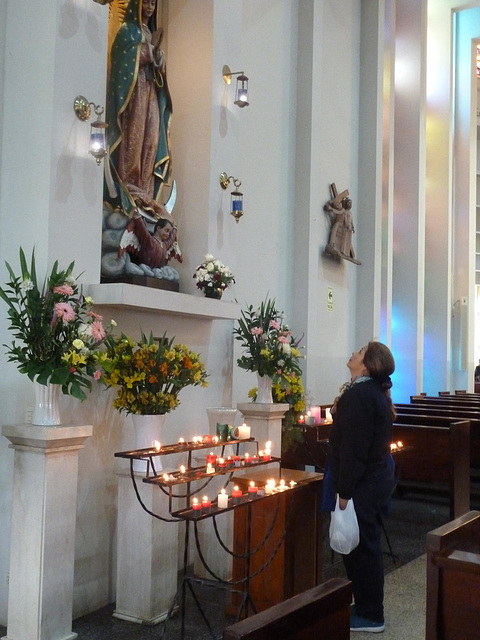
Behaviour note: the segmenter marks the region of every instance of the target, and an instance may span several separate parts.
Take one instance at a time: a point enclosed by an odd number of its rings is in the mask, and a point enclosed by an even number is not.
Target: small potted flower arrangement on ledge
[[[193,277],[197,280],[196,285],[204,293],[205,297],[221,299],[224,290],[235,282],[234,276],[228,267],[215,258],[212,254],[207,254],[203,263],[198,266]]]

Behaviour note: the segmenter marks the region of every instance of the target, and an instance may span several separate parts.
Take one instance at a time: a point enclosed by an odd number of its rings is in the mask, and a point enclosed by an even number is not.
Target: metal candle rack
[[[221,447],[221,458],[227,445],[233,445],[238,456],[240,446],[249,443],[255,444],[258,457],[258,442],[253,438],[247,439],[205,443],[188,442],[162,446],[158,449],[153,447],[114,453],[116,457],[130,460],[130,473],[136,495],[143,509],[155,518],[168,522],[185,522],[183,577],[181,584],[167,614],[161,636],[164,637],[168,622],[177,604],[177,600],[181,595],[181,639],[185,637],[186,587],[188,587],[213,639],[217,640],[210,624],[193,589],[193,584],[199,584],[227,589],[233,593],[241,593],[242,600],[237,616],[238,621],[244,611],[248,617],[250,605],[255,614],[256,609],[249,592],[249,584],[251,579],[260,573],[268,566],[283,542],[288,525],[288,517],[284,533],[267,561],[256,573],[250,576],[250,559],[264,544],[273,531],[278,513],[278,504],[273,516],[271,525],[257,549],[250,549],[251,521],[251,504],[262,499],[272,499],[271,495],[251,498],[246,494],[235,504],[230,497],[226,508],[219,508],[217,501],[211,501],[210,511],[197,513],[189,506],[192,496],[202,491],[214,477],[225,475],[229,476],[225,484],[225,489],[231,480],[233,473],[241,469],[263,466],[267,464],[276,463],[280,465],[281,459],[273,456],[267,461],[260,461],[241,466],[229,467],[207,473],[206,466],[192,467],[192,453],[202,450]],[[217,539],[224,550],[232,556],[240,557],[227,548],[220,538],[217,528],[215,517],[220,514],[234,509],[239,506],[247,507],[247,536],[246,553],[240,556],[246,560],[246,576],[236,582],[226,581],[219,577],[209,568],[201,551],[197,528],[197,522],[212,517]],[[147,468],[142,481],[159,487],[168,496],[170,519],[161,516],[150,511],[143,502],[138,489],[133,467],[133,460],[147,460]],[[201,579],[187,575],[190,525],[193,521],[196,545],[202,565],[214,580]],[[168,474],[168,481],[155,467],[156,457],[187,452],[188,458],[185,472],[173,472]],[[188,507],[178,510],[173,510],[173,499],[183,499]],[[185,493],[173,493],[174,486],[184,485],[186,489]],[[192,491],[192,482],[204,481],[200,487]],[[243,590],[233,589],[237,585],[245,585]],[[280,477],[281,470],[279,465],[278,473]]]

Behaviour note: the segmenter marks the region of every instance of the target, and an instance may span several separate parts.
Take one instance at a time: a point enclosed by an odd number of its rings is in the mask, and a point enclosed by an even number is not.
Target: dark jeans
[[[360,482],[355,491],[353,498],[360,531],[360,542],[357,548],[343,558],[348,578],[352,581],[357,614],[370,620],[378,622],[384,622],[383,598],[384,594],[384,579],[383,556],[381,545],[381,513],[388,501],[394,486],[394,475],[392,469],[387,463],[384,468],[374,472]]]

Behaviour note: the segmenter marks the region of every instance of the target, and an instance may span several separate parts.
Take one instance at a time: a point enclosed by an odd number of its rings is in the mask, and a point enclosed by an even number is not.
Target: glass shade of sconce
[[[226,65],[224,65],[222,71],[222,75],[226,84],[231,85],[232,76],[237,75],[235,98],[234,104],[241,108],[249,105],[248,82],[248,78],[243,71],[235,72],[231,72],[230,68]]]
[[[220,185],[224,191],[226,190],[232,181],[235,188],[231,193],[231,200],[230,213],[235,219],[237,224],[244,213],[243,208],[243,193],[238,190],[241,184],[240,180],[228,175],[226,172],[222,172],[219,177]]]
[[[89,101],[84,97],[80,95],[74,99],[74,111],[78,118],[83,121],[87,121],[91,115],[91,107],[93,106],[95,114],[97,115],[97,120],[93,121],[90,126],[90,144],[89,153],[95,157],[98,166],[107,154],[106,129],[109,125],[100,119],[104,111],[104,108]]]

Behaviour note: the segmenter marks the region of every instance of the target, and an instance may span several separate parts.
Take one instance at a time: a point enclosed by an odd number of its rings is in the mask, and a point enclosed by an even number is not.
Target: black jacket
[[[391,405],[380,384],[374,380],[368,380],[353,385],[343,393],[338,402],[330,433],[329,460],[333,481],[333,489],[341,498],[349,499],[353,496],[357,485],[362,479],[388,464],[388,457],[392,435],[392,426]]]

